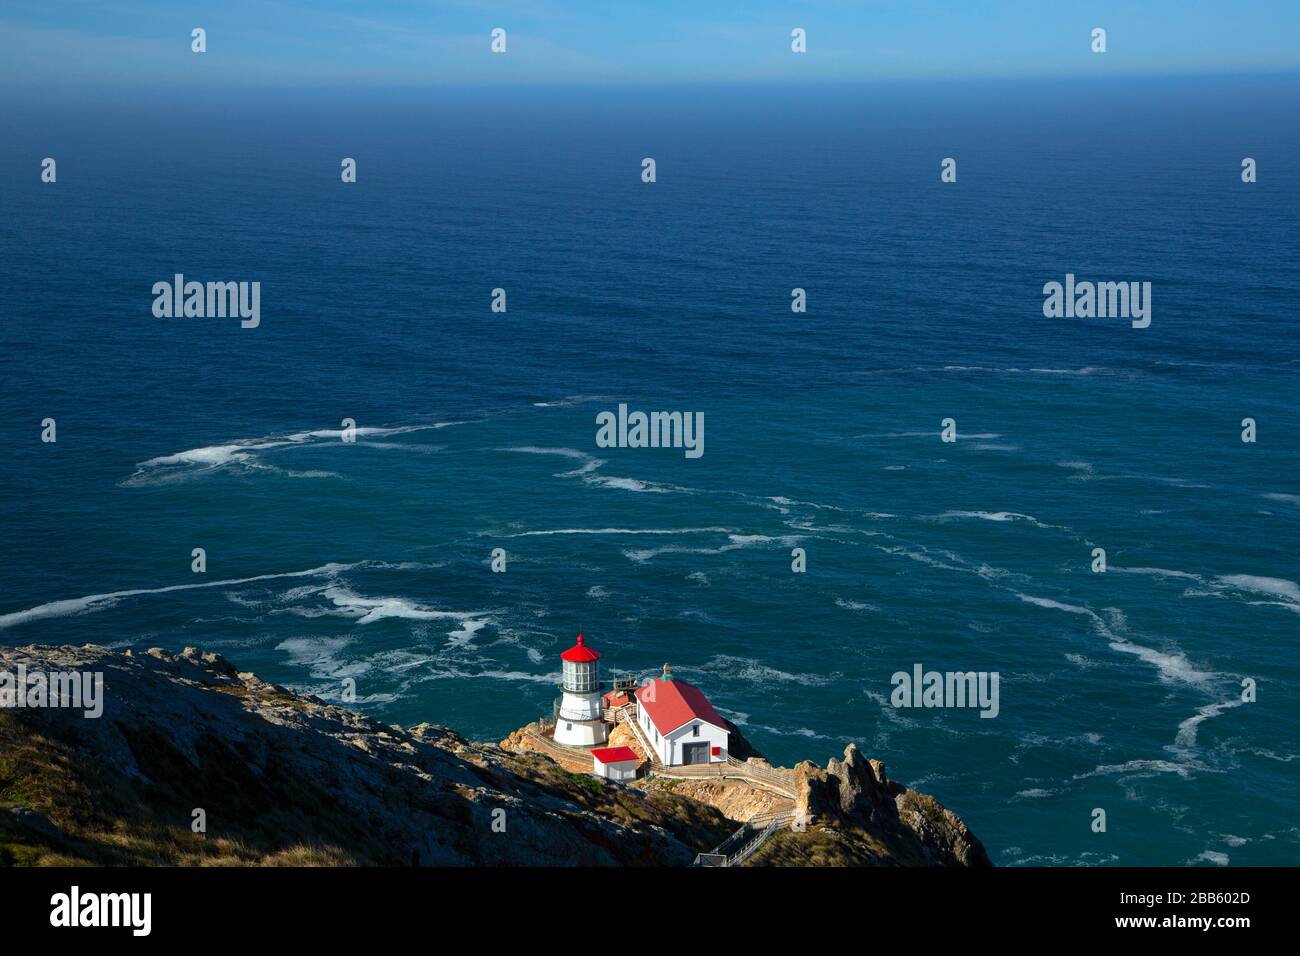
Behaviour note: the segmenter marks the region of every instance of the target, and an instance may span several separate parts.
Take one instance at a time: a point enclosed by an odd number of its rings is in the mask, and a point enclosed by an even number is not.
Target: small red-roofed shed
[[[600,748],[591,750],[593,758],[593,772],[596,776],[616,781],[626,781],[635,779],[639,758],[631,748],[622,745],[622,747]]]

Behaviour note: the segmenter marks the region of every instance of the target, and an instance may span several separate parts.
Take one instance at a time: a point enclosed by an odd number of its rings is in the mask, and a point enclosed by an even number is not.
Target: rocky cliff
[[[770,795],[740,792],[733,783],[676,780],[665,786],[624,787],[567,770],[545,756],[467,740],[448,728],[426,725],[403,729],[264,682],[216,655],[198,651],[123,653],[91,645],[0,649],[0,673],[103,672],[103,715],[92,719],[70,708],[0,709],[0,864],[411,865],[683,865],[717,844]],[[983,848],[957,817],[931,799],[886,780],[883,765],[864,759],[851,745],[843,762],[833,760],[825,772],[807,763],[796,768],[799,807],[809,816],[805,832],[780,832],[751,861],[772,864],[988,864]]]
[[[541,756],[518,755],[467,740],[449,729],[427,725],[404,729],[263,682],[216,655],[187,650],[178,656],[155,650],[135,655],[87,646],[0,649],[0,672],[78,671],[104,672],[104,712],[95,720],[69,708],[0,709],[0,864],[165,864],[684,865],[731,830],[733,825],[712,807],[672,794],[647,795],[567,772]],[[207,833],[192,832],[201,816]]]

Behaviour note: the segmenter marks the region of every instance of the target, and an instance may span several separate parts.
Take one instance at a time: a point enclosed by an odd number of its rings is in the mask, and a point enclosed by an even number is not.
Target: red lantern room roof
[[[599,659],[600,655],[586,646],[583,635],[580,633],[574,646],[560,654],[563,661],[578,663],[586,663],[593,662]]]

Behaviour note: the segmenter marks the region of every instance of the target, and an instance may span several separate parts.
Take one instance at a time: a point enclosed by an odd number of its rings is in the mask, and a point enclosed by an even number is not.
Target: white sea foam
[[[292,665],[307,669],[311,676],[318,679],[335,677],[342,667],[337,655],[351,642],[349,638],[329,637],[297,637],[283,640],[275,647],[287,654]]]
[[[319,471],[294,471],[276,468],[259,462],[257,453],[295,446],[341,444],[342,429],[319,429],[247,439],[191,449],[169,455],[159,456],[137,464],[136,471],[122,483],[128,485],[147,485],[189,478],[232,466],[273,471],[293,477],[342,477],[333,472]],[[465,423],[451,421],[428,424],[387,427],[359,427],[354,430],[357,438],[388,436],[441,428]],[[402,447],[391,443],[385,443],[383,447]]]
[[[864,610],[871,611],[879,611],[879,608],[874,604],[836,597],[835,602],[836,606],[849,610],[860,611]]]
[[[1020,600],[1040,607],[1058,610],[1088,617],[1097,633],[1106,639],[1113,650],[1134,655],[1156,668],[1161,679],[1203,686],[1220,675],[1200,670],[1193,666],[1181,652],[1166,652],[1134,643],[1120,634],[1098,614],[1089,608],[1025,594],[1013,592]],[[1118,628],[1123,626],[1122,614],[1115,612],[1118,616],[1115,623]]]
[[[427,667],[433,659],[425,654],[413,650],[395,649],[379,652],[367,657],[344,659],[344,652],[355,644],[351,639],[332,637],[297,637],[284,640],[276,648],[288,654],[291,664],[306,669],[311,678],[322,683],[312,685],[290,684],[293,688],[329,701],[341,702],[350,708],[392,702],[404,698],[414,684],[428,678],[427,674],[406,675],[414,669]],[[342,700],[345,678],[355,680],[376,673],[386,678],[401,677],[394,689],[387,692],[375,692],[346,701]],[[375,681],[368,681],[366,686],[375,687]]]
[[[1080,654],[1074,653],[1065,653],[1065,658],[1077,666],[1082,669],[1089,669],[1101,666],[1098,662],[1092,660]]]
[[[597,473],[607,462],[580,450],[564,447],[530,446],[512,446],[500,450],[517,453],[559,456],[582,462],[577,468],[556,474],[556,477],[581,478],[584,483],[594,486],[634,492],[662,494],[675,492],[694,493],[693,489],[656,482],[627,477],[606,476]]]
[[[1092,463],[1081,460],[1067,460],[1056,462],[1056,466],[1073,471],[1068,480],[1081,481],[1104,480],[1105,476],[1100,475]]]
[[[572,528],[545,530],[537,530],[492,536],[509,538],[562,535],[668,535],[702,533],[733,533],[737,529],[713,526],[711,527],[697,527],[654,529],[606,528]]]
[[[1189,750],[1196,746],[1199,726],[1204,721],[1213,717],[1226,710],[1241,706],[1244,702],[1239,697],[1204,705],[1196,713],[1179,724],[1178,732],[1173,747],[1177,750]]]
[[[1159,484],[1190,490],[1208,489],[1213,486],[1202,483],[1194,482],[1184,478],[1137,474],[1125,474],[1120,477],[1132,480],[1152,482]]]
[[[753,659],[736,657],[728,655],[718,655],[699,667],[700,672],[721,675],[728,679],[736,679],[755,683],[760,685],[778,683],[794,683],[806,686],[823,686],[832,684],[841,678],[840,674],[825,675],[806,673],[792,673],[779,670]]]
[[[767,500],[783,506],[795,506],[812,508],[818,510],[827,510],[844,513],[848,513],[851,509],[848,509],[836,506],[801,500],[793,499],[783,496],[767,496]]]
[[[954,372],[985,372],[999,374],[1023,374],[1027,372],[1032,374],[1047,375],[1064,375],[1087,376],[1096,374],[1105,370],[1098,367],[1084,367],[1075,369],[1061,368],[1034,368],[1024,369],[1017,367],[999,367],[948,365],[942,367],[941,371]],[[927,368],[917,368],[913,371],[931,371]]]
[[[1266,493],[1261,496],[1270,500],[1278,501],[1300,506],[1300,495],[1284,493]]]
[[[938,429],[927,431],[916,431],[869,433],[851,436],[855,439],[905,438],[934,438],[940,434]],[[971,440],[994,440],[1004,437],[997,433],[970,433],[958,432],[958,441]]]
[[[1155,567],[1111,567],[1110,571],[1115,573],[1144,575],[1195,582],[1202,590],[1189,589],[1183,592],[1186,597],[1206,597],[1231,598],[1234,592],[1269,596],[1278,600],[1246,600],[1247,604],[1254,606],[1274,606],[1300,613],[1300,586],[1293,581],[1265,576],[1245,575],[1220,575],[1211,579],[1191,572]]]
[[[1296,612],[1300,612],[1300,586],[1289,580],[1270,577],[1237,574],[1217,577],[1217,582],[1235,589],[1273,596],[1283,600],[1275,602],[1261,602],[1282,606]]]
[[[767,733],[778,736],[789,737],[799,737],[809,739],[830,740],[835,738],[816,732],[809,728],[776,727],[759,724],[746,724],[746,728],[750,730]]]
[[[906,716],[904,711],[899,708],[894,707],[889,699],[879,692],[867,690],[864,695],[877,705],[882,716],[890,723],[905,729],[913,729],[920,726],[919,722],[914,718]]]
[[[595,471],[607,463],[606,460],[592,457],[588,459],[576,469],[559,473],[556,477],[579,477],[587,475]]]
[[[1189,572],[1153,567],[1144,567],[1128,568],[1112,566],[1108,569],[1112,573],[1146,575],[1160,577],[1200,581],[1204,580],[1199,576]]]
[[[590,395],[572,395],[556,400],[533,402],[531,406],[540,408],[561,407],[570,407],[596,401],[608,400],[606,396]]]
[[[807,537],[800,535],[772,536],[756,534],[749,535],[728,534],[729,543],[713,548],[703,548],[672,545],[655,548],[624,550],[623,555],[637,563],[645,563],[660,555],[674,553],[716,555],[735,550],[774,544],[783,547],[792,547]]]
[[[588,483],[602,487],[635,492],[662,494],[670,493],[673,489],[660,483],[625,477],[613,477],[594,475],[588,475],[585,479]]]
[[[477,632],[490,623],[487,619],[465,619],[459,629],[450,632],[449,637],[452,646],[464,646],[470,644]]]
[[[513,682],[529,682],[547,685],[557,685],[560,681],[562,676],[558,673],[542,674],[514,671],[486,670],[475,674],[457,675],[453,676],[483,678]]]
[[[463,644],[479,629],[487,624],[495,623],[492,618],[476,612],[448,611],[430,608],[401,597],[384,597],[374,598],[362,596],[343,586],[331,586],[323,592],[343,616],[351,618],[360,626],[391,618],[428,621],[452,620],[461,624],[460,628],[450,632],[453,644]]]
[[[931,556],[925,546],[919,546],[919,550],[900,545],[875,545],[878,549],[887,554],[894,555],[901,555],[919,563],[945,570],[964,571],[970,571],[968,567],[939,560]],[[952,559],[957,559],[956,555],[946,551],[941,553]]]
[[[566,457],[579,460],[588,460],[594,457],[580,450],[565,447],[533,446],[513,446],[502,449],[507,452],[541,455],[552,455]]]
[[[1100,776],[1121,775],[1144,777],[1167,773],[1172,773],[1184,778],[1189,778],[1199,769],[1205,768],[1185,762],[1178,762],[1163,760],[1135,759],[1121,764],[1101,765],[1086,773],[1074,775],[1072,779],[1079,780]]]
[[[1181,652],[1172,653],[1162,652],[1118,637],[1110,646],[1115,650],[1134,655],[1156,668],[1162,679],[1169,679],[1195,685],[1203,685],[1219,675],[1197,669]]]
[[[935,516],[931,516],[931,520],[976,519],[997,522],[1023,521],[1042,528],[1052,527],[1041,522],[1036,518],[1030,515],[1020,513],[1003,511],[996,512],[976,511],[963,511],[959,510],[945,512]]]
[[[229,587],[277,579],[324,575],[331,576],[343,571],[360,566],[359,564],[328,564],[301,571],[261,575],[251,577],[144,589],[131,589],[51,602],[24,610],[0,615],[0,629],[44,619],[70,616],[101,611],[116,605],[120,600],[132,597],[163,594],[179,591],[218,587]]]
[[[1180,682],[1212,693],[1227,675],[1201,670],[1190,663],[1181,651],[1161,651],[1134,642],[1118,633],[1127,628],[1124,615],[1116,609],[1107,609],[1112,618],[1109,623],[1089,608],[1017,593],[1020,599],[1038,606],[1086,616],[1092,621],[1095,630],[1108,640],[1111,649],[1136,656],[1156,669],[1161,680]],[[1196,746],[1198,729],[1203,722],[1241,704],[1240,698],[1234,695],[1202,706],[1191,716],[1180,722],[1174,741],[1167,749],[1182,758],[1181,766],[1192,766],[1192,752]],[[1164,771],[1170,768],[1162,766],[1153,769]],[[1127,772],[1130,765],[1125,765],[1119,769]]]

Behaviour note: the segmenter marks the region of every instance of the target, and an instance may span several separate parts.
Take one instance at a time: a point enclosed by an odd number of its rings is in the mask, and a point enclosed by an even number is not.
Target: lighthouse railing
[[[566,711],[562,706],[563,697],[554,699],[551,719],[556,720],[561,720],[580,722],[589,722],[603,719],[601,713],[588,711],[578,712]]]

